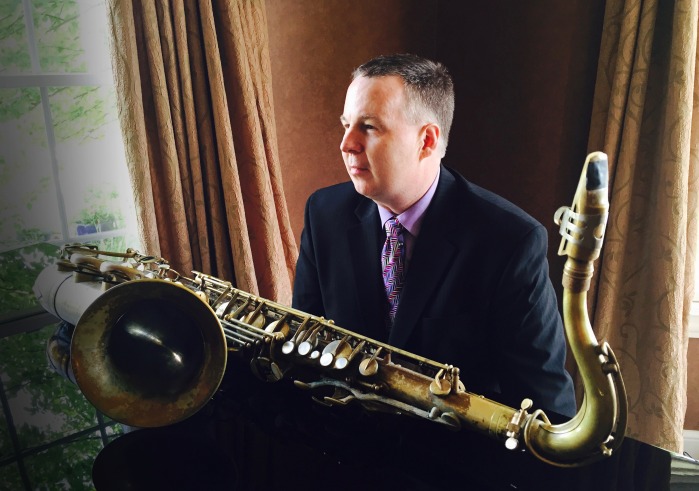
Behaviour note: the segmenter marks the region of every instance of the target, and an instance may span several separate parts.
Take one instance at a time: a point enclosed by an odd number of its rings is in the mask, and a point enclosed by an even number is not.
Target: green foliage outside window
[[[32,0],[33,27],[36,34],[38,56],[41,69],[46,72],[85,72],[86,66],[83,57],[83,51],[79,34],[79,25],[80,3],[75,0]],[[22,0],[4,0],[0,5],[0,69],[14,74],[31,71],[31,58],[26,42],[26,30]]]
[[[38,305],[32,289],[34,282],[40,272],[58,259],[58,247],[43,243],[6,252],[0,255],[0,314],[15,311],[21,311]]]
[[[112,150],[118,131],[113,87],[83,84],[102,81],[100,68],[108,56],[95,56],[105,39],[103,0],[1,0],[0,5],[0,78],[7,77],[7,88],[0,89],[0,199],[0,317],[37,307],[32,287],[40,271],[57,260],[60,246],[76,236],[70,220],[88,220],[123,228],[126,222],[117,198],[125,199],[127,192],[114,182],[123,182],[116,171],[126,166],[118,152]],[[57,326],[53,324],[37,330],[4,337],[0,322],[0,394],[7,404],[0,406],[0,489],[23,490],[92,490],[91,469],[95,457],[105,443],[122,429],[112,422],[102,423],[96,412],[77,387],[48,368],[45,345]],[[104,237],[97,245],[103,250],[123,250],[136,245],[133,236]],[[25,9],[30,12],[31,23],[25,19]],[[16,85],[17,75],[23,75],[21,84]],[[43,77],[33,84],[32,77]]]
[[[25,464],[32,483],[32,489],[40,491],[53,491],[57,489],[64,489],[73,491],[94,489],[91,476],[92,464],[94,457],[103,446],[97,435],[69,444],[52,447],[38,454],[27,459]],[[66,462],[70,462],[72,464],[67,467]]]
[[[19,72],[28,71],[31,67],[31,61],[28,49],[24,40],[26,28],[25,28],[22,4],[21,0],[7,1],[0,2],[0,71]]]
[[[115,187],[110,190],[90,188],[85,198],[85,208],[82,209],[74,221],[77,224],[93,225],[101,231],[113,230],[124,226],[123,216],[120,210],[116,209],[112,203],[118,199],[119,194]]]
[[[37,35],[37,40],[40,66],[44,72],[85,72],[86,66],[83,57],[84,52],[81,40],[79,35],[80,25],[79,21],[80,5],[79,1],[51,0],[32,0],[34,28]]]
[[[16,464],[10,464],[0,468],[0,482],[9,490],[21,490],[23,487],[22,480],[20,475],[19,470]]]
[[[40,330],[0,339],[0,386],[8,400],[16,433],[19,441],[21,458],[31,485],[31,489],[53,490],[57,489],[80,490],[93,489],[91,479],[91,467],[95,457],[103,447],[104,443],[100,435],[95,410],[84,397],[78,387],[48,369],[45,352],[46,342],[56,328],[53,324]],[[0,466],[0,483],[18,483],[9,489],[24,489],[17,471],[16,458]],[[0,464],[7,456],[16,453],[4,417],[0,422]],[[110,437],[122,433],[121,427],[110,422],[106,429]]]
[[[123,182],[125,167],[111,145],[122,145],[114,140],[114,134],[119,134],[114,90],[112,86],[72,85],[62,82],[61,75],[77,73],[103,74],[105,56],[93,46],[107,47],[105,32],[92,33],[97,39],[81,39],[90,23],[81,23],[81,15],[95,21],[94,12],[105,12],[101,0],[32,0],[27,3],[33,23],[30,34],[25,24],[23,2],[19,0],[0,1],[0,76],[21,74],[30,76],[48,74],[55,78],[55,84],[44,89],[43,97],[39,86],[13,87],[0,90],[0,186],[5,192],[0,194],[0,251],[43,241],[58,242],[69,239],[63,235],[67,227],[69,236],[77,237],[76,224],[105,225],[91,228],[88,233],[125,227],[121,208],[132,204],[113,200],[97,208],[87,201],[93,199],[88,193],[114,194],[114,182]],[[33,33],[36,63],[32,65],[31,51],[27,39]],[[65,212],[61,218],[59,202],[62,198]],[[48,128],[44,116],[49,110]],[[87,204],[80,209],[83,197]],[[120,193],[123,200],[128,193]]]

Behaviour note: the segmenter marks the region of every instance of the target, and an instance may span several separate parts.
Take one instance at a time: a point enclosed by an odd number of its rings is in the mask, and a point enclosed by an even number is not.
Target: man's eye
[[[369,124],[364,124],[363,127],[363,129],[369,131],[367,130],[372,130],[376,129],[375,127]]]

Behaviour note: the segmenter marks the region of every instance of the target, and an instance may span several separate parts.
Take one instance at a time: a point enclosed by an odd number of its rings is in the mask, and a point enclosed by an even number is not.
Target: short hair
[[[408,103],[408,116],[416,122],[433,117],[441,128],[442,152],[446,151],[449,133],[453,119],[455,101],[453,81],[447,69],[443,64],[412,54],[394,54],[392,55],[383,55],[373,58],[355,69],[352,74],[352,81],[361,76],[369,78],[387,76],[399,76],[404,81]]]

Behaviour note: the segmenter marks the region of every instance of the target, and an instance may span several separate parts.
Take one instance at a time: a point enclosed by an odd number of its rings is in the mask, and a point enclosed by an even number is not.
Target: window
[[[57,244],[111,239],[109,245],[135,247],[135,214],[116,109],[107,34],[109,32],[103,2],[98,0],[25,0],[0,2],[0,182],[3,190],[0,211],[0,253],[41,242]]]
[[[105,250],[123,250],[127,247],[139,247],[135,230],[135,213],[117,115],[108,44],[108,31],[104,0],[7,0],[0,2],[0,204],[0,283],[3,287],[0,299],[0,481],[15,489],[93,489],[90,472],[95,456],[122,428],[97,412],[84,398],[77,387],[48,370],[45,351],[47,342],[56,330],[56,318],[41,315],[31,288],[38,273],[56,259],[59,245],[74,242],[90,242]]]

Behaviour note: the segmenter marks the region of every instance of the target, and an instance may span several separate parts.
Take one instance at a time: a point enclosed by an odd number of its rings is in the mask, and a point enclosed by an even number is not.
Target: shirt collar
[[[402,213],[397,216],[398,220],[403,226],[412,236],[417,238],[425,212],[431,201],[435,193],[439,179],[441,170],[438,170],[436,177],[428,190],[418,201]],[[394,216],[391,211],[377,204],[378,209],[380,216],[383,228],[387,220]]]

